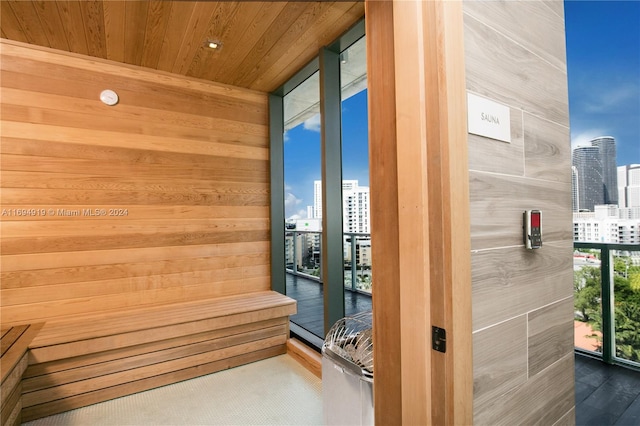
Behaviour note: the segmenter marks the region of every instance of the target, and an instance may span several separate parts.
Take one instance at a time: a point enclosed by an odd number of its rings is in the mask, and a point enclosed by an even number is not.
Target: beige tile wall
[[[474,354],[474,421],[476,425],[553,424],[574,424],[573,316],[570,148],[564,25],[562,1],[464,1],[466,79],[468,91],[508,106],[511,112],[511,144],[469,134],[469,165],[470,173]],[[522,239],[522,212],[527,209],[542,209],[543,247],[538,250],[525,250]]]

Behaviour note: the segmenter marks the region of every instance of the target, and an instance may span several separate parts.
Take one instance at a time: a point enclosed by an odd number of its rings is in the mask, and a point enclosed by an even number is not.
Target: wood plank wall
[[[1,170],[2,235],[1,240],[1,319],[3,326],[44,321],[62,316],[265,290],[270,289],[269,250],[269,193],[267,96],[263,93],[176,76],[3,40],[1,46],[2,123]],[[100,102],[99,95],[103,89],[113,89],[121,96],[118,104],[110,107]]]
[[[468,138],[470,179],[473,315],[474,425],[574,423],[573,312],[573,286],[570,151],[567,82],[562,2],[469,2],[463,2],[464,18],[466,77],[468,91],[508,106],[511,112],[511,144],[470,134]],[[524,249],[522,238],[522,211],[536,208],[542,210],[543,248],[533,251]]]

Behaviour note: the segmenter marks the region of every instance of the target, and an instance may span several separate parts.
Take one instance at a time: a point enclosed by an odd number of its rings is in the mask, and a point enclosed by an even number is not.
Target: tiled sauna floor
[[[32,426],[90,426],[157,425],[322,425],[322,410],[321,381],[287,354],[276,357],[151,390],[36,420],[25,425]]]

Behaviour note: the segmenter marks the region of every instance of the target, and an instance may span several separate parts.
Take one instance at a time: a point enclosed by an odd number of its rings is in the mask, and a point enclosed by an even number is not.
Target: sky
[[[617,142],[617,165],[640,164],[640,0],[620,1],[585,1],[567,0],[565,4],[565,22],[571,141],[573,147],[587,145],[590,140],[598,136],[613,136]],[[290,218],[306,218],[306,207],[313,204],[313,181],[320,178],[320,137],[319,116],[315,116],[285,133],[285,217]],[[368,186],[367,123],[367,94],[366,89],[344,101],[342,110],[343,134],[343,179],[358,179],[361,186]]]
[[[596,136],[613,136],[617,142],[617,165],[640,164],[640,1],[571,1],[565,1],[565,22],[570,121],[572,146],[583,146]]]
[[[321,178],[320,121],[318,114],[303,123],[286,132],[285,137],[284,155],[285,173],[285,218],[306,218],[306,205],[313,206],[313,181]],[[342,132],[343,180],[359,180],[359,186],[369,186],[368,143],[367,91],[363,90],[342,102]]]

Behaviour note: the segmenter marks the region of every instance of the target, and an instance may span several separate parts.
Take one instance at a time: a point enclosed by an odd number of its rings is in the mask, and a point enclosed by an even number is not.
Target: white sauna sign
[[[506,106],[485,98],[467,92],[468,112],[468,132],[474,134],[510,143],[511,142],[510,119],[510,108]]]

